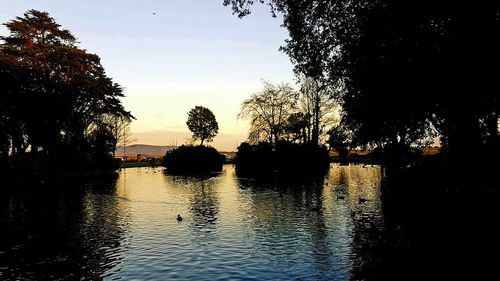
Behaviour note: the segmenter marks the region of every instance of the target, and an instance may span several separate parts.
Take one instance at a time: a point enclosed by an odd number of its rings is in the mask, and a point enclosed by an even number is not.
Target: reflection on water
[[[226,165],[220,175],[208,178],[173,177],[165,174],[161,168],[137,168],[122,170],[117,181],[87,185],[79,192],[50,194],[41,192],[35,196],[16,194],[1,195],[0,207],[0,279],[149,279],[164,280],[177,278],[198,280],[229,279],[282,279],[344,280],[367,278],[371,265],[377,265],[378,241],[382,239],[385,228],[380,199],[381,172],[379,167],[347,166],[333,165],[325,178],[310,182],[264,184],[235,177],[234,166]],[[177,213],[185,219],[181,222],[176,222]]]
[[[37,190],[33,196],[27,196],[20,194],[2,194],[0,201],[0,280],[80,279],[97,279],[114,274],[120,267],[120,261],[127,249],[128,238],[127,233],[127,208],[123,206],[114,194],[93,192],[78,192],[50,193]],[[93,188],[88,186],[89,191]]]

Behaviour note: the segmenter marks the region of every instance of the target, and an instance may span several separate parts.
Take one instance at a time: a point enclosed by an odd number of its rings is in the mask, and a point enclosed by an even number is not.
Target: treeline
[[[64,29],[47,13],[34,10],[30,10],[23,15],[5,24],[11,35],[0,37],[0,131],[0,170],[3,174],[29,176],[41,176],[87,173],[91,170],[109,170],[115,168],[113,156],[121,130],[133,117],[123,106],[120,100],[123,95],[122,88],[106,75],[98,56],[78,47],[77,40],[68,29]]]
[[[236,159],[236,170],[240,176],[261,177],[279,176],[296,177],[323,174],[329,169],[329,158],[325,143],[329,140],[330,130],[339,120],[338,107],[333,94],[336,89],[326,87],[321,81],[301,76],[299,87],[298,91],[287,84],[279,84],[275,85],[265,81],[263,89],[253,95],[242,103],[239,118],[250,119],[249,143],[242,143],[238,148]],[[338,148],[346,146],[347,139],[342,139],[342,144],[338,143]]]
[[[442,146],[442,155],[447,163],[458,163],[463,160],[474,160],[500,157],[499,117],[500,109],[497,78],[499,74],[500,50],[500,4],[495,1],[482,1],[478,3],[450,1],[341,0],[337,1],[322,0],[318,1],[301,0],[295,1],[265,0],[260,2],[269,4],[273,13],[280,13],[290,36],[282,48],[294,62],[296,72],[322,82],[325,87],[340,89],[333,93],[342,107],[340,129],[347,129],[350,145],[378,148],[393,154],[392,159],[406,155],[406,151],[431,144],[438,137]],[[244,0],[225,0],[224,5],[231,5],[235,13],[241,17],[249,14],[254,1]],[[399,163],[403,166],[409,163],[400,158]]]
[[[299,89],[296,90],[286,83],[275,84],[263,80],[263,89],[253,95],[242,103],[239,118],[250,119],[250,129],[248,139],[251,143],[267,142],[272,145],[282,142],[287,142],[308,145],[317,145],[325,141],[327,130],[339,122],[339,107],[334,98],[337,89],[328,87],[320,81],[302,76],[299,82]]]

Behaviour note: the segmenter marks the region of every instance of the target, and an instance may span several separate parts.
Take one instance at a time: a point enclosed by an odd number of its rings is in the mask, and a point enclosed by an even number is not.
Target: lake
[[[42,279],[61,280],[118,280],[216,280],[353,280],[374,278],[384,267],[384,252],[390,252],[389,245],[406,243],[394,225],[389,232],[381,201],[381,168],[377,166],[347,165],[332,164],[326,178],[315,181],[262,183],[236,177],[234,165],[225,165],[222,173],[211,177],[200,178],[169,176],[160,168],[136,168],[122,169],[116,180],[87,183],[72,183],[62,187],[73,192],[49,192],[50,188],[42,186],[28,196],[22,192],[3,194],[0,203],[0,280],[38,280]],[[180,223],[176,219],[178,213],[184,218]]]

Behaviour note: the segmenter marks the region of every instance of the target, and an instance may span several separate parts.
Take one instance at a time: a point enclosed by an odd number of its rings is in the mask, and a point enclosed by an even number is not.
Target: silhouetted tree
[[[318,145],[320,141],[320,137],[324,132],[325,127],[330,125],[336,121],[335,115],[338,110],[338,105],[334,99],[338,94],[339,90],[339,86],[335,84],[332,87],[314,78],[302,76],[300,80],[300,85],[299,110],[309,119],[306,123],[308,124],[307,131],[307,143]]]
[[[298,142],[304,144],[306,144],[309,140],[308,136],[310,131],[310,116],[305,114],[301,112],[294,112],[289,116],[285,125],[285,130],[286,140],[292,142]]]
[[[96,165],[103,167],[108,167],[114,163],[114,159],[109,157],[108,157],[110,152],[114,154],[114,150],[116,147],[117,140],[115,135],[113,134],[111,126],[103,124],[93,131],[89,137],[89,141],[91,146],[91,150],[93,154],[93,157],[95,160]]]
[[[193,134],[193,140],[199,140],[202,142],[199,144],[203,145],[204,141],[211,142],[218,132],[218,124],[214,115],[209,109],[201,106],[196,106],[188,112],[188,118],[187,125],[189,129]]]
[[[248,99],[243,102],[241,106],[241,110],[238,116],[240,118],[249,118],[251,126],[249,136],[249,141],[256,143],[260,141],[267,141],[271,144],[277,143],[284,132],[285,126],[289,116],[296,108],[298,93],[291,88],[288,84],[284,84],[274,85],[264,80],[264,88],[259,92],[254,94]]]
[[[348,151],[349,146],[351,141],[350,138],[351,138],[349,130],[345,126],[341,121],[340,123],[333,126],[327,133],[328,137],[327,143],[328,143],[330,149],[334,149],[338,152],[340,157],[344,158],[347,157]]]
[[[258,2],[269,4],[273,14],[281,13],[290,36],[282,50],[290,56],[295,65],[295,71],[313,77],[318,77],[332,85],[341,79],[343,88],[342,101],[346,124],[353,130],[355,143],[370,144],[377,147],[388,145],[406,147],[434,138],[435,130],[440,133],[442,145],[448,153],[457,155],[471,147],[480,147],[487,143],[498,143],[498,125],[499,115],[497,78],[500,72],[497,66],[500,62],[500,36],[500,16],[500,3],[496,1],[482,1],[475,3],[446,0],[441,1],[351,0],[317,0],[263,0]],[[224,5],[231,5],[234,12],[241,16],[249,15],[253,0],[224,0]]]
[[[120,99],[123,95],[122,88],[107,77],[98,56],[77,47],[76,38],[66,29],[62,29],[48,13],[34,10],[30,10],[23,15],[5,24],[10,32],[9,36],[0,37],[0,79],[2,86],[0,90],[0,103],[2,117],[0,138],[2,146],[2,157],[9,157],[5,152],[14,158],[29,154],[32,159],[69,159],[68,151],[71,151],[71,157],[76,159],[81,154],[81,160],[88,159],[97,160],[93,156],[93,137],[105,127],[109,128],[105,116],[114,116],[130,120],[133,116],[123,108]],[[104,153],[111,156],[112,150]],[[61,163],[63,167],[68,165]]]
[[[118,119],[114,119],[112,123],[113,133],[117,139],[117,143],[115,147],[116,151],[116,147],[120,146],[122,148],[123,152],[123,157],[127,156],[126,155],[126,147],[132,144],[137,140],[133,138],[130,126],[131,121],[123,118],[116,118]]]

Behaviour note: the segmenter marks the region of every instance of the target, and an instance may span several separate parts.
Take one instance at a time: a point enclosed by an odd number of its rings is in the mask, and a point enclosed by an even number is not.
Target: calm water
[[[217,279],[276,280],[346,280],[353,279],[368,268],[374,259],[372,248],[377,239],[381,239],[385,226],[380,200],[381,171],[379,167],[343,166],[333,165],[325,179],[304,183],[259,184],[253,181],[236,178],[233,165],[226,165],[220,175],[209,178],[174,177],[165,174],[161,168],[133,168],[120,171],[116,181],[87,184],[81,189],[79,182],[64,188],[79,191],[50,194],[38,191],[34,197],[17,194],[2,195],[0,203],[0,279],[81,279],[166,280],[170,279],[211,280]],[[185,219],[181,222],[176,222],[177,213]]]

